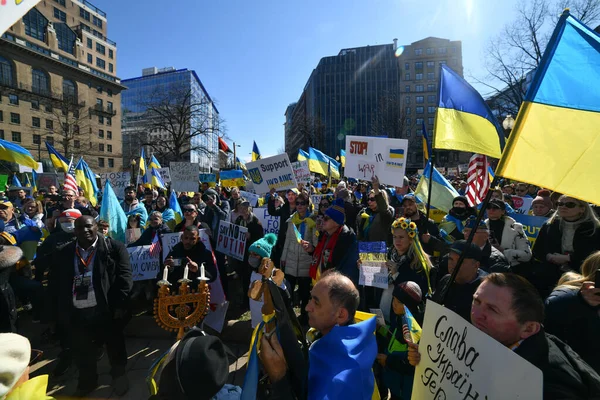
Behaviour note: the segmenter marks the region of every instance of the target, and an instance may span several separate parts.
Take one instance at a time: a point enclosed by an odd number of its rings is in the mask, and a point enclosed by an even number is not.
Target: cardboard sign
[[[246,233],[248,232],[247,228],[224,221],[221,221],[219,227],[219,231],[217,239],[217,251],[241,261],[243,261],[245,252],[246,242]]]
[[[164,261],[169,253],[176,244],[180,242],[182,234],[182,232],[175,232],[173,233],[166,233],[162,235],[162,243],[161,241],[162,249],[162,259],[164,263]]]
[[[124,198],[124,192],[125,188],[131,185],[131,179],[130,172],[116,172],[104,173],[100,174],[101,183],[105,184],[108,179],[116,195],[120,198]]]
[[[25,166],[19,164],[19,172],[22,173],[31,173],[33,168]],[[35,172],[39,174],[42,173],[43,173],[43,166],[41,162],[37,162],[38,166]]]
[[[528,238],[530,242],[531,247],[533,247],[542,226],[548,219],[547,217],[542,217],[526,215],[515,213],[509,213],[508,216],[512,217],[515,221],[523,225],[523,229]]]
[[[311,176],[307,160],[301,160],[303,161],[292,162],[292,166],[297,183],[309,183],[311,179]]]
[[[386,265],[386,256],[387,250],[385,242],[359,242],[359,257],[361,261],[359,276],[359,285],[375,287],[384,289],[388,288],[389,283],[388,280],[388,269]]]
[[[268,213],[268,209],[266,208],[254,208],[253,212],[261,223],[265,234],[269,233],[273,233],[277,235],[279,233],[280,225],[280,217],[276,216],[272,216]]]
[[[57,176],[57,174],[49,173],[42,173],[37,175],[38,181],[37,180],[37,185],[38,189],[44,188],[47,189],[51,186],[54,186],[58,188],[58,184],[59,182]]]
[[[199,175],[199,166],[197,163],[179,162],[171,162],[170,165],[171,189],[178,192],[197,192],[199,187],[199,183],[198,179]]]
[[[287,153],[247,163],[246,165],[251,182],[254,184],[254,189],[257,194],[263,194],[268,193],[273,187],[278,191],[297,187],[296,179],[290,162]]]
[[[164,168],[159,168],[158,171],[164,183],[167,184],[171,182],[170,170],[169,167],[162,167]]]
[[[527,215],[532,205],[532,203],[534,199],[530,197],[526,197],[514,196],[513,194],[512,198],[514,206],[513,208],[515,209],[515,213],[520,214]]]
[[[412,399],[542,399],[543,378],[540,370],[505,346],[479,330],[455,313],[429,300],[426,305],[426,311],[419,348],[421,359],[415,370]],[[502,371],[502,378],[490,373],[490,365],[497,371]]]
[[[351,177],[364,180],[370,180],[376,175],[381,183],[397,186],[402,186],[405,172],[408,148],[408,141],[405,139],[395,139],[379,138],[360,136],[346,136],[346,153],[345,176]]]
[[[158,256],[152,256],[150,253],[150,245],[143,246],[140,246],[127,248],[130,258],[130,262],[132,270],[132,275],[133,281],[139,281],[151,279],[155,279],[157,277],[159,270],[159,260]]]
[[[249,201],[250,205],[250,206],[254,207],[258,206],[259,196],[253,193],[248,192],[239,190],[241,191],[239,191],[241,197]]]

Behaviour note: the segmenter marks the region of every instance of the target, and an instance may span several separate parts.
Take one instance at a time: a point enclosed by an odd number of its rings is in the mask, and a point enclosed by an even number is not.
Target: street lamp
[[[236,151],[236,147],[241,147],[241,145],[236,145],[235,141],[234,143],[233,141],[233,149],[234,165],[234,169],[238,168],[237,167],[237,160]]]
[[[130,164],[131,166],[131,179],[132,185],[135,181],[134,180],[136,163],[135,159],[132,159]]]
[[[512,115],[508,114],[504,120],[502,124],[505,131],[505,135],[507,138],[510,134],[510,133],[514,127],[515,121]]]

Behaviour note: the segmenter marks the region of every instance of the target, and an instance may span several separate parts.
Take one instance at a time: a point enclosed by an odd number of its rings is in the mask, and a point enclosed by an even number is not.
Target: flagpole
[[[435,155],[434,157],[435,151],[432,147],[432,150],[430,156],[429,180],[428,185],[428,196],[426,210],[426,217],[428,221],[430,216],[431,202],[432,192],[433,174]]]

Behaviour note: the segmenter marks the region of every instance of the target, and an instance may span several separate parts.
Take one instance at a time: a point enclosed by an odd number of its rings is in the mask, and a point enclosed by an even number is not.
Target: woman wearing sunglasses
[[[536,283],[543,286],[546,291],[553,288],[563,272],[571,270],[579,272],[582,263],[593,252],[600,250],[600,222],[588,203],[563,194],[557,202],[557,210],[554,214],[541,228],[533,249],[533,255],[535,259],[542,263],[543,273],[540,277],[541,281]]]
[[[492,199],[488,204],[486,210],[488,218],[485,222],[490,232],[490,243],[497,249],[502,252],[511,266],[530,261],[532,255],[528,239],[523,230],[522,224],[518,223],[512,218],[506,215],[506,206],[503,200]]]
[[[391,239],[390,228],[394,220],[395,210],[389,204],[387,194],[385,190],[381,190],[377,176],[372,177],[372,189],[367,195],[367,206],[358,214],[356,231],[358,240],[371,242],[378,241],[385,241],[387,245],[391,244]]]

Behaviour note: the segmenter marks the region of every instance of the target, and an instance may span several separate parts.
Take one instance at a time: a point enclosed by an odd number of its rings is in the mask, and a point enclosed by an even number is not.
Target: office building
[[[142,70],[142,76],[122,81],[127,88],[122,94],[123,134],[123,163],[128,165],[139,157],[140,149],[144,146],[147,157],[154,155],[161,163],[167,165],[171,161],[186,161],[200,164],[200,172],[208,172],[219,169],[218,136],[220,127],[218,110],[195,71],[170,67],[160,69],[153,67]],[[159,127],[165,122],[164,113],[162,118],[158,116],[157,109],[166,106],[167,100],[171,108],[170,115],[186,120],[188,127],[181,137],[178,154],[174,149],[173,130],[169,131]],[[185,114],[176,114],[178,98],[182,102],[187,100],[191,106]]]
[[[107,14],[85,0],[47,0],[39,3],[5,33],[0,40],[0,138],[19,144],[29,150],[33,156],[44,162],[46,171],[53,171],[43,141],[51,142],[56,149],[67,157],[74,156],[75,160],[82,155],[96,173],[122,170],[120,111],[121,92],[124,88],[117,76],[117,47],[115,42],[107,38]]]

